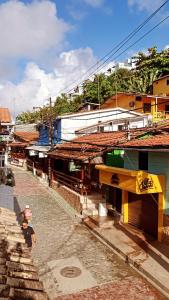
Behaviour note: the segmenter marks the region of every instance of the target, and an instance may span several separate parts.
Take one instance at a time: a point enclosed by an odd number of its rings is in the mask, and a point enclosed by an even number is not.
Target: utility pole
[[[49,101],[49,138],[50,144],[52,147],[53,143],[53,121],[52,106],[52,101],[50,96]]]

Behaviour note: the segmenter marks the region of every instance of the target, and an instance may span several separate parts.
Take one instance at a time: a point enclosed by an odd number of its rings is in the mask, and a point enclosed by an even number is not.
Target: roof
[[[33,264],[31,254],[25,243],[24,237],[22,233],[21,229],[19,225],[14,212],[8,209],[4,208],[0,208],[1,239],[1,247],[0,251],[1,257],[1,299],[36,299],[47,300],[48,298],[47,294],[44,292],[44,288],[42,283],[39,279],[38,272],[37,268]]]
[[[129,141],[125,143],[121,144],[121,146],[128,147],[132,148],[130,147],[136,148],[134,147],[140,148],[144,148],[142,147],[149,148],[168,148],[169,146],[169,134],[163,135],[165,134],[156,134],[158,135],[153,135],[148,137],[144,139],[137,139]]]
[[[129,122],[135,121],[133,122],[138,121],[145,119],[150,119],[151,117],[151,115],[147,114],[146,115],[142,113],[137,113],[135,117],[132,116],[132,115],[125,118],[113,119],[106,121],[102,122],[102,120],[100,123],[96,123],[92,125],[81,128],[75,131],[76,134],[84,133],[89,130],[93,130],[92,129],[107,125],[111,124],[109,123],[116,124],[125,124],[127,120],[128,121],[131,121]],[[127,109],[126,112],[128,112]]]
[[[33,146],[29,146],[25,149],[30,150],[32,150],[40,152],[47,152],[52,148],[49,146],[45,146],[31,145]]]
[[[8,108],[4,108],[0,107],[0,122],[3,123],[11,123],[12,121],[10,112]]]
[[[153,81],[153,83],[160,80],[167,78],[169,78],[169,74],[164,76],[163,76]]]
[[[110,113],[114,113],[115,116],[115,113],[113,112],[119,111],[121,113],[125,113],[127,112],[133,115],[139,115],[139,112],[131,111],[132,110],[127,110],[123,108],[119,107],[115,107],[117,108],[113,108],[97,109],[88,111],[84,111],[79,113],[79,112],[71,114],[65,114],[57,117],[56,120],[60,119],[64,119],[69,118],[67,119],[74,118],[78,118],[82,116],[84,118],[86,115],[88,118],[88,115],[99,114],[97,113],[104,114],[110,112]],[[104,116],[107,117],[107,115]]]
[[[7,145],[11,147],[25,148],[28,144],[28,143],[17,142],[13,142]]]
[[[39,137],[39,132],[14,132],[15,139],[16,138],[17,138],[22,141],[25,142],[37,141]]]
[[[48,155],[54,157],[54,158],[69,159],[83,160],[83,161],[97,157],[101,155],[110,147],[117,145],[121,141],[125,141],[126,139],[126,132],[115,132],[97,133],[83,136],[75,139],[71,142],[65,143],[58,146],[52,151],[48,152]]]

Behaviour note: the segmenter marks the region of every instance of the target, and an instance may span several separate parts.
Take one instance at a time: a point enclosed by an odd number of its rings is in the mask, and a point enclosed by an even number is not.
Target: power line
[[[169,0],[167,0],[159,7],[145,20],[137,27],[130,33],[119,43],[114,47],[105,55],[100,59],[98,60],[100,61],[104,60],[107,56],[109,56],[108,57],[104,63],[104,64],[115,54],[131,39],[149,22],[165,5],[169,2]],[[78,85],[83,82],[81,82],[73,81],[73,82],[59,92],[60,93],[64,91],[71,85],[75,84],[76,83]],[[82,76],[82,78],[92,69],[96,66],[97,66],[98,63],[97,62],[89,68]],[[88,77],[94,74],[95,71],[91,73]],[[67,92],[68,93],[74,89],[73,87],[72,89]],[[115,50],[116,50],[113,54],[111,53]],[[103,65],[102,63],[101,65]]]
[[[163,23],[169,18],[169,15],[166,17],[158,23],[148,31],[142,36],[133,43],[131,44],[120,53],[116,56],[115,57],[114,59],[116,59],[132,47],[140,41],[146,36],[150,33],[156,28],[158,27]],[[100,66],[99,70],[103,69],[104,66],[109,59],[113,57],[111,56],[101,65]]]

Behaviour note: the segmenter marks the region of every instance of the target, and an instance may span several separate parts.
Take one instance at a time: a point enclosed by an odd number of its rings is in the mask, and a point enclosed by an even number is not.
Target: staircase
[[[94,193],[90,195],[85,195],[81,196],[80,201],[80,202],[82,205],[83,213],[84,217],[91,216],[96,216],[98,215],[98,211],[99,203],[103,201],[102,197],[103,196],[98,193]]]

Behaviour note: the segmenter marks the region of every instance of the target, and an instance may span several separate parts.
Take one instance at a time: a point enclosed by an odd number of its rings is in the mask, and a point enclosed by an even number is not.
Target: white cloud
[[[167,45],[164,47],[164,51],[165,50],[169,49],[169,45]]]
[[[130,6],[136,6],[140,9],[138,10],[146,10],[150,12],[153,11],[161,5],[164,1],[162,0],[128,0],[129,7]]]
[[[58,44],[60,48],[60,46],[64,39],[64,34],[71,28],[68,24],[61,19],[58,18],[55,4],[51,1],[47,0],[37,1],[35,0],[27,4],[23,3],[22,1],[16,0],[12,0],[4,3],[0,5],[0,39],[1,43],[0,50],[0,59],[6,59],[10,58],[19,59],[23,58],[32,59],[36,59],[44,55],[49,51],[53,49],[57,50]]]
[[[28,63],[27,67],[26,67],[23,80],[18,84],[14,84],[8,81],[0,83],[1,88],[0,91],[0,106],[4,106],[8,107],[17,114],[23,111],[28,110],[32,110],[32,107],[42,105],[44,100],[50,96],[54,99],[59,92],[67,86],[75,86],[75,83],[72,85],[72,82],[79,81],[81,77],[92,64],[96,62],[96,60],[94,57],[91,48],[79,49],[61,53],[56,62],[55,68],[52,72],[48,73],[41,69],[39,67],[36,63]]]

